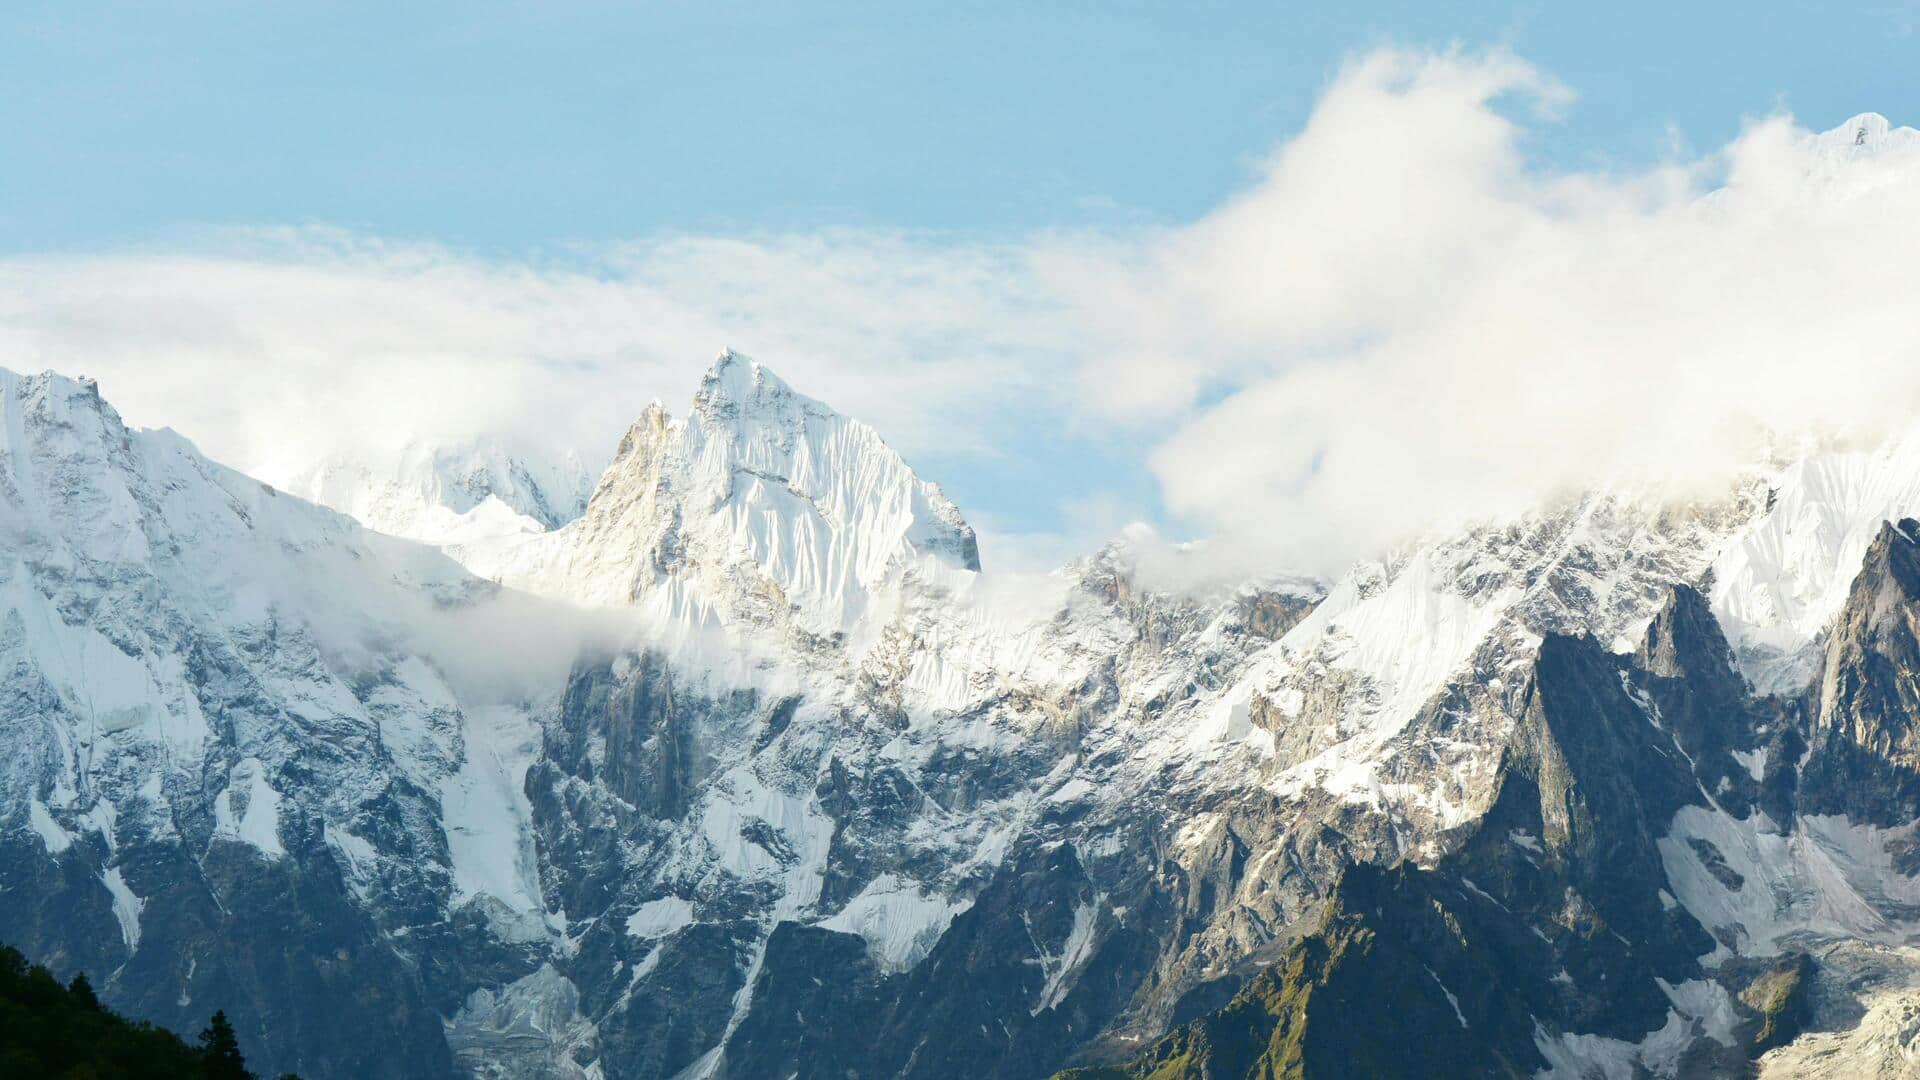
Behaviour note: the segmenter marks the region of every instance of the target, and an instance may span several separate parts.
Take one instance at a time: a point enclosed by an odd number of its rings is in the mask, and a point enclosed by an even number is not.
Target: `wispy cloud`
[[[426,245],[390,243],[326,230],[262,230],[211,236],[187,249],[87,256],[18,258],[0,264],[0,363],[92,373],[137,422],[174,425],[237,465],[270,473],[332,448],[420,436],[441,438],[493,431],[532,441],[607,448],[656,394],[677,405],[719,348],[731,345],[760,353],[800,385],[884,423],[904,446],[981,442],[993,434],[973,421],[985,404],[1046,396],[1045,357],[1059,353],[999,265],[1020,254],[896,234],[851,233],[759,238],[669,237],[540,263],[486,259]]]

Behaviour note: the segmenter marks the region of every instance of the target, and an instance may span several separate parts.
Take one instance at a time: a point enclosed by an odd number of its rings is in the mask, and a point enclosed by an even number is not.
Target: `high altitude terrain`
[[[1920,438],[1763,464],[1718,497],[1676,505],[1605,487],[1409,546],[1322,583],[1283,575],[1199,592],[1160,589],[1125,539],[1048,577],[1011,582],[987,572],[963,513],[869,429],[729,352],[709,369],[684,416],[648,408],[589,491],[576,468],[522,459],[498,444],[412,449],[382,478],[365,462],[317,463],[305,493],[432,545],[397,538],[210,462],[169,431],[129,431],[93,384],[49,375],[0,377],[0,740],[0,936],[63,975],[84,968],[113,1007],[188,1031],[219,1001],[257,1065],[331,1076],[964,1076],[1519,1075],[1898,1075],[1920,1063],[1920,523]]]

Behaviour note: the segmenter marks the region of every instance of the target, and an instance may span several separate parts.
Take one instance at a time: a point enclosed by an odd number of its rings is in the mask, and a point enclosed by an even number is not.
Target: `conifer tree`
[[[69,984],[68,990],[78,1003],[85,1008],[98,1011],[102,1006],[85,973],[81,972],[76,974]]]
[[[254,1076],[246,1067],[233,1029],[222,1011],[215,1011],[207,1027],[201,1032],[199,1050],[205,1064],[207,1080],[255,1080]]]
[[[29,963],[20,951],[0,944],[0,1078],[60,1077],[74,1080],[137,1077],[147,1080],[207,1080],[208,1057],[171,1033],[144,1022],[132,1022],[108,1009],[83,975],[62,986],[44,966]]]

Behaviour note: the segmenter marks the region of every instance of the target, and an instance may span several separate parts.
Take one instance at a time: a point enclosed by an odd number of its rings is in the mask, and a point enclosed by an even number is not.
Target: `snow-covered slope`
[[[88,969],[108,999],[186,1031],[203,1019],[201,1001],[221,1001],[262,1063],[322,1074],[432,1074],[448,1060],[407,935],[504,943],[545,938],[550,932],[530,850],[515,847],[529,816],[518,777],[537,742],[527,697],[559,682],[572,651],[557,623],[542,635],[555,646],[482,659],[472,646],[503,624],[540,626],[536,606],[506,602],[435,549],[370,533],[350,520],[207,461],[171,431],[129,431],[89,382],[0,372],[0,744],[0,846],[0,912],[14,941]],[[274,967],[282,953],[333,959],[319,982]],[[318,1012],[379,1037],[361,1042],[291,1018]]]
[[[1512,697],[1544,634],[1588,635],[1626,651],[1658,609],[1671,583],[1694,581],[1757,508],[1752,492],[1735,492],[1717,503],[1675,508],[1631,493],[1601,492],[1420,544],[1380,561],[1363,561],[1332,585],[1323,603],[1256,659],[1243,677],[1179,734],[1193,760],[1212,763],[1239,758],[1268,773],[1271,790],[1297,800],[1331,797],[1417,826],[1405,835],[1432,857],[1442,831],[1478,818],[1498,791],[1491,779],[1523,704]],[[1443,710],[1433,705],[1455,690]]]
[[[1883,523],[1920,514],[1920,427],[1878,449],[1815,452],[1781,469],[1769,482],[1769,507],[1716,558],[1713,567],[1713,606],[1748,676],[1761,690],[1796,690],[1805,684],[1817,660],[1819,639],[1840,608],[1866,550]]]

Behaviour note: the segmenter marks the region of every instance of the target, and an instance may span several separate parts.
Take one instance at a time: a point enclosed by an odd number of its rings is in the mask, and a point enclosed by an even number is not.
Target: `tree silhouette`
[[[215,1011],[208,1025],[200,1034],[199,1052],[204,1060],[207,1080],[257,1080],[246,1067],[233,1029],[223,1011]]]
[[[139,1077],[145,1080],[207,1080],[207,1057],[170,1032],[117,1015],[101,1002],[87,979],[79,976],[62,986],[45,966],[30,964],[18,950],[0,944],[0,1078],[59,1077],[71,1080]]]
[[[68,990],[78,1004],[85,1008],[98,1011],[103,1008],[84,971],[76,974],[69,984]]]

